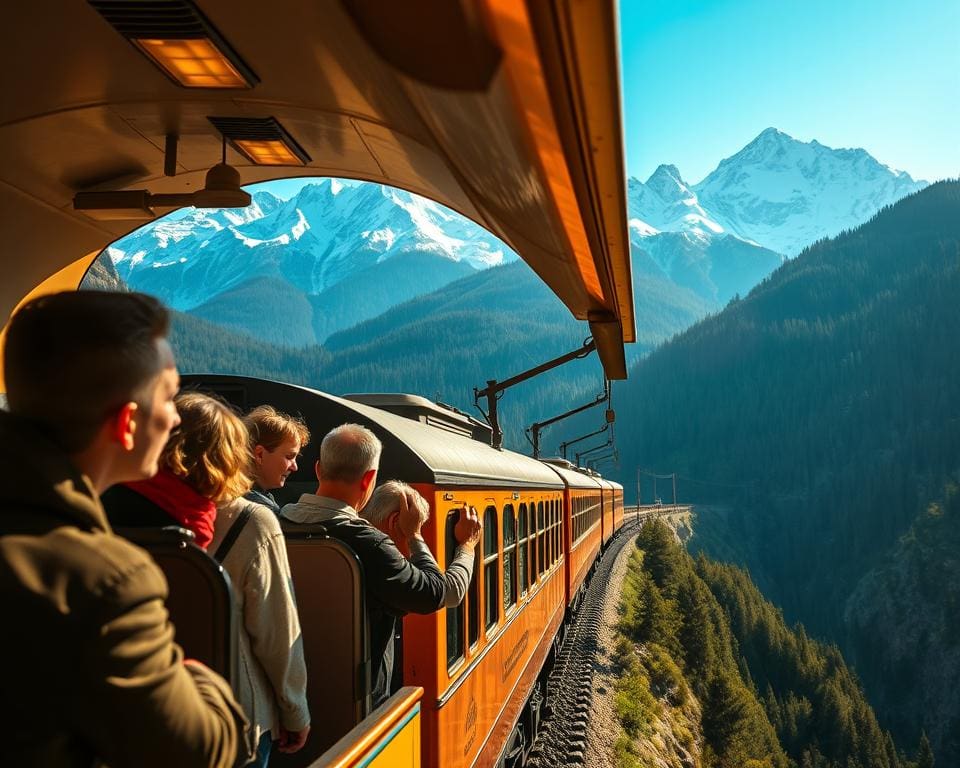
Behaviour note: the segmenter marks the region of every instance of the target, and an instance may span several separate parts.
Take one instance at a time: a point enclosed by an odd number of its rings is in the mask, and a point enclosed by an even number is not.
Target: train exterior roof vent
[[[558,457],[553,457],[551,458],[545,458],[541,460],[546,463],[563,468],[571,470],[577,470],[573,463],[566,459]]]
[[[426,398],[417,395],[393,393],[378,393],[374,394],[345,394],[344,399],[370,406],[431,426],[483,442],[490,443],[492,431],[489,426],[453,407],[446,404],[433,402]]]

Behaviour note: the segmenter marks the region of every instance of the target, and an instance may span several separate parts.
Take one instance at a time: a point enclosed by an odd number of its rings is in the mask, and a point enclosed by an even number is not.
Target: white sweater
[[[251,724],[251,738],[254,749],[263,732],[270,731],[274,739],[279,738],[279,725],[291,731],[301,730],[310,723],[306,694],[306,673],[300,624],[293,593],[292,581],[283,534],[275,514],[265,506],[241,499],[219,507],[210,554],[217,550],[244,505],[251,505],[251,516],[222,563],[232,582],[235,604],[241,624],[239,635],[239,679],[235,693]]]

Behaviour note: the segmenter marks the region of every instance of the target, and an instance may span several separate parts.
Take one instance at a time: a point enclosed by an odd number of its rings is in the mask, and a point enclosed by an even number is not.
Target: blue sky
[[[674,163],[688,182],[697,183],[723,159],[735,153],[768,126],[775,127],[804,142],[815,139],[830,147],[862,147],[883,163],[930,181],[960,175],[960,0],[872,0],[620,0],[625,132],[628,174],[645,180],[660,163]]]

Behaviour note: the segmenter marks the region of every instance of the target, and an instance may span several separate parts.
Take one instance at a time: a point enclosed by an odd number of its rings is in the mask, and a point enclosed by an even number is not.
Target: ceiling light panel
[[[209,117],[209,121],[230,143],[239,152],[251,162],[257,165],[286,166],[306,166],[312,159],[275,118]]]
[[[179,85],[189,88],[243,89],[252,87],[260,81],[191,0],[151,0],[147,2],[132,0],[89,0],[90,5],[95,9],[122,35]]]

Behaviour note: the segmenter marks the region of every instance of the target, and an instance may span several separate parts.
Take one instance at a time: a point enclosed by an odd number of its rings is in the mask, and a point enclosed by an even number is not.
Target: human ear
[[[254,448],[253,453],[256,460],[258,464],[262,462],[263,455],[266,451],[263,445],[257,444]]]
[[[321,465],[319,459],[314,462],[315,463],[314,467],[315,475],[318,481],[322,481]]]
[[[370,487],[376,477],[377,471],[376,469],[370,469],[365,472],[361,480],[361,488],[364,492]]]
[[[122,446],[125,451],[131,451],[134,447],[135,432],[137,427],[136,416],[138,405],[134,402],[128,402],[121,407],[114,419],[113,426],[113,437]]]

